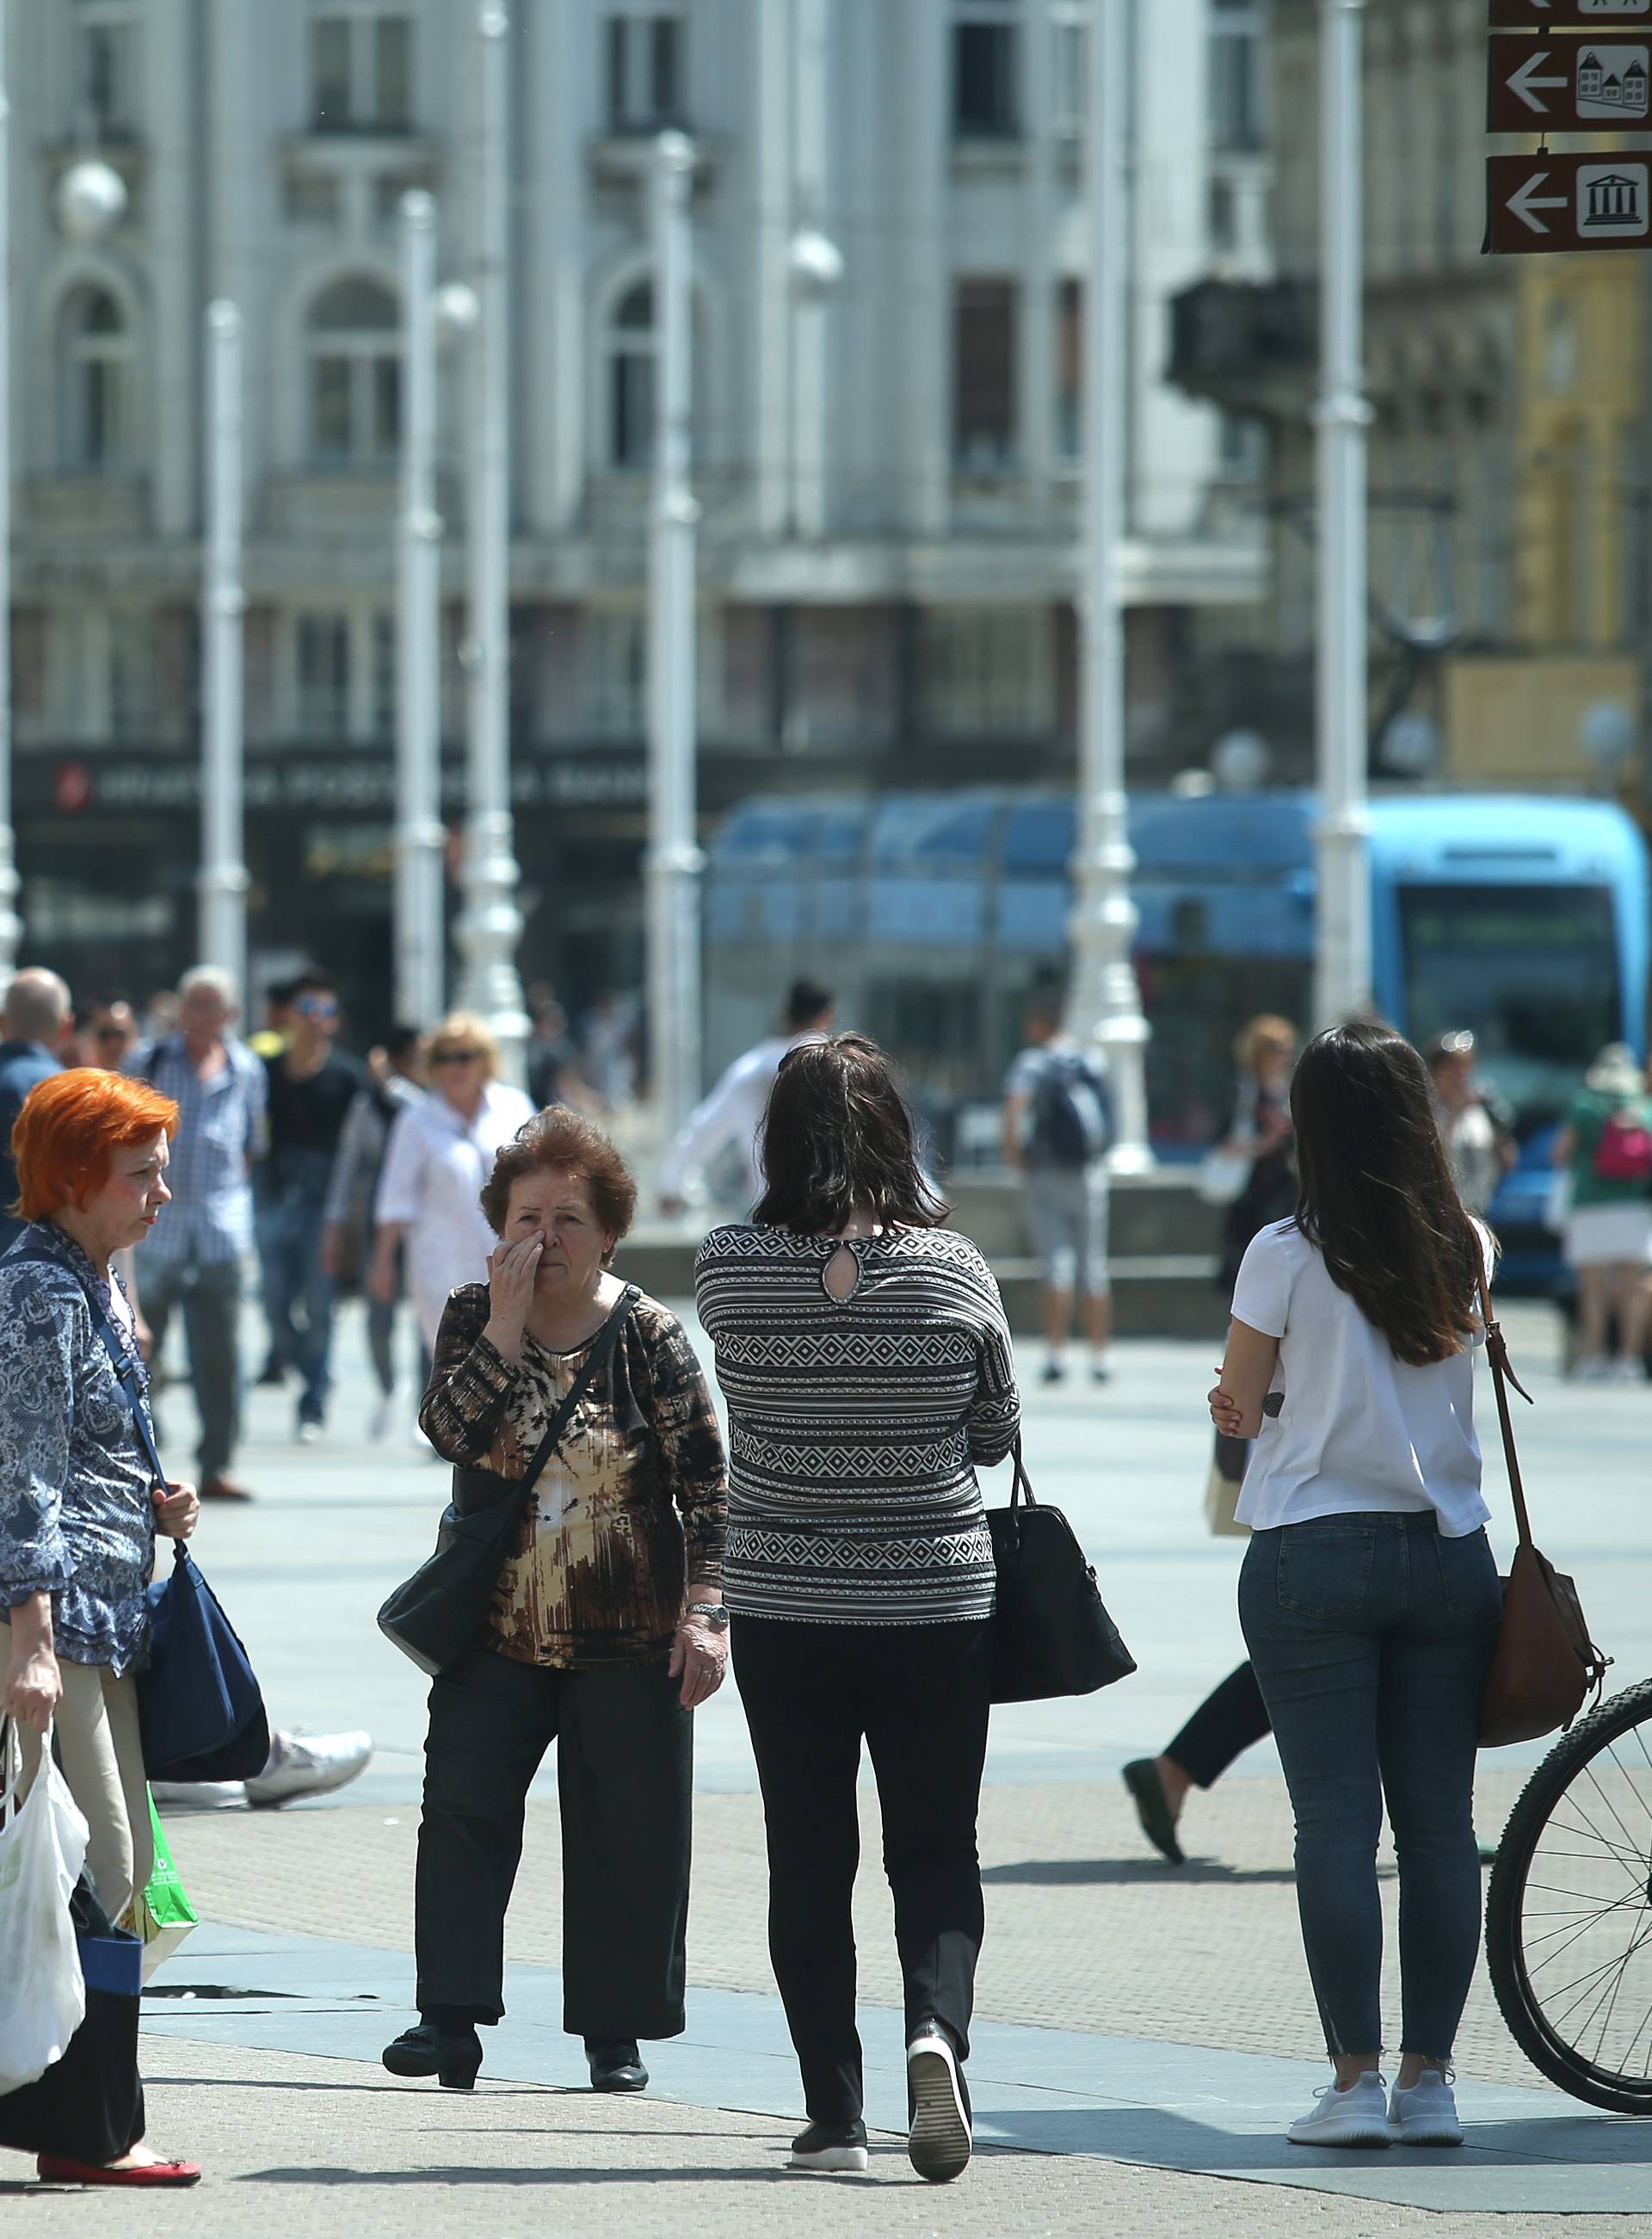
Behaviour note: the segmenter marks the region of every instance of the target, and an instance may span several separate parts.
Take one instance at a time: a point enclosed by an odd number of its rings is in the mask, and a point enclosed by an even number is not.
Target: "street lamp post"
[[[203,697],[199,945],[202,960],[229,973],[245,999],[247,962],[243,785],[243,655],[242,402],[242,318],[236,305],[221,298],[209,305],[206,315],[208,430],[206,471],[207,530],[202,589]]]
[[[0,286],[0,983],[10,980],[16,965],[23,930],[16,907],[19,889],[12,820],[12,734],[10,630],[11,501],[10,442],[10,289]],[[9,211],[10,109],[5,86],[4,19],[0,14],[0,276],[10,272]]]
[[[1362,49],[1363,0],[1321,0],[1321,392],[1316,406],[1319,531],[1317,717],[1319,792],[1315,1022],[1321,1028],[1370,1007],[1372,992],[1367,769],[1368,707],[1368,431],[1372,412],[1363,393],[1363,246]]]
[[[688,202],[695,154],[689,140],[679,132],[665,132],[656,143],[653,205],[655,320],[658,340],[657,425],[650,546],[647,677],[649,840],[647,871],[648,1011],[654,1107],[662,1142],[667,1140],[699,1097],[700,1068],[700,943],[698,897],[702,860],[696,834],[696,523],[698,512],[691,484],[692,272]]]
[[[1081,601],[1082,636],[1079,833],[1073,864],[1075,905],[1071,922],[1074,959],[1067,1026],[1080,1042],[1098,1046],[1108,1061],[1113,1091],[1116,1135],[1109,1162],[1120,1173],[1150,1168],[1144,1053],[1149,1033],[1131,957],[1138,914],[1129,892],[1135,860],[1129,844],[1125,783],[1125,645],[1118,556],[1125,530],[1127,447],[1125,324],[1128,302],[1128,209],[1125,176],[1130,31],[1125,0],[1098,0],[1091,22],[1087,173],[1090,258],[1085,302],[1085,579]]]
[[[436,503],[435,202],[421,189],[401,196],[403,307],[403,424],[398,561],[398,676],[394,970],[395,1015],[415,1025],[433,1025],[444,1010],[444,830],[441,812],[440,676],[441,522]]]
[[[481,86],[478,193],[480,234],[476,273],[479,319],[473,359],[468,495],[469,590],[468,805],[464,873],[465,905],[455,933],[466,961],[463,1000],[488,1022],[500,1046],[501,1076],[521,1086],[528,1026],[514,957],[521,929],[510,796],[509,654],[508,200],[509,18],[497,0],[478,0]]]

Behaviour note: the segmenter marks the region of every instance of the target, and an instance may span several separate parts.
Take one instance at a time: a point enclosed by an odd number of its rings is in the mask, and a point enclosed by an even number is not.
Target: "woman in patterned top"
[[[762,1145],[767,1187],[752,1225],[713,1231],[698,1256],[697,1300],[731,1416],[730,1526],[725,1578],[736,1666],[765,1801],[771,1884],[770,1951],[801,2067],[809,2125],[793,2143],[793,2167],[864,2170],[866,2158],[851,1906],[859,1844],[856,1783],[863,1737],[877,1777],[906,1995],[912,2162],[923,2176],[942,2182],[959,2175],[971,2154],[970,2105],[962,2076],[984,1918],[975,1831],[988,1723],[993,1561],[975,1468],[1008,1455],[1020,1421],[1011,1345],[995,1280],[973,1244],[940,1229],[948,1212],[921,1174],[910,1117],[881,1050],[860,1035],[845,1034],[798,1046],[782,1061],[768,1105]]]
[[[59,1072],[30,1091],[11,1134],[24,1228],[0,1261],[0,1663],[4,1668],[3,1715],[17,1724],[23,1746],[23,1797],[38,1773],[44,1737],[52,1733],[64,1777],[90,1828],[86,1863],[103,1909],[118,1923],[150,1879],[151,1840],[135,1676],[149,1649],[148,1591],[157,1531],[182,1539],[193,1532],[200,1507],[192,1485],[154,1485],[99,1322],[107,1318],[129,1357],[137,1352],[134,1312],[114,1258],[146,1238],[171,1196],[164,1179],[179,1106],[146,1084],[88,1067]],[[85,2103],[84,2163],[42,2154],[41,2176],[104,2185],[191,2184],[201,2174],[194,2164],[164,2158],[143,2144],[143,2095],[132,2086]]]
[[[565,2027],[583,2037],[595,2088],[639,2091],[647,2083],[636,2042],[682,2032],[692,1784],[692,1711],[721,1684],[726,1655],[720,1577],[726,1525],[725,1464],[720,1434],[702,1372],[675,1317],[639,1296],[537,1481],[514,1555],[504,1565],[487,1625],[465,1659],[433,1683],[415,1891],[419,2025],[385,2050],[386,2067],[468,2089],[482,2060],[475,2026],[501,2017],[504,1920],[521,1851],[526,1791],[554,1738],[563,1843]],[[498,1238],[488,1281],[455,1289],[441,1318],[421,1425],[442,1457],[519,1480],[623,1292],[609,1266],[635,1209],[635,1184],[607,1136],[567,1107],[536,1116],[497,1155],[481,1206]]]

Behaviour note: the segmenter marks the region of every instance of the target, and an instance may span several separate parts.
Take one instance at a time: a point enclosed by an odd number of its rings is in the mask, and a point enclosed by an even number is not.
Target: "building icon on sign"
[[[1585,50],[1577,67],[1576,96],[1579,110],[1585,115],[1646,117],[1649,108],[1649,50],[1640,46],[1618,50],[1621,60],[1610,68],[1596,50]]]

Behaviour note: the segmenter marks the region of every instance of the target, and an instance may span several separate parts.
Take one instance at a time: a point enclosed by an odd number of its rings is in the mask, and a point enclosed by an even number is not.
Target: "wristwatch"
[[[722,1604],[700,1603],[687,1605],[684,1614],[704,1619],[714,1631],[726,1631],[730,1621],[730,1611]]]

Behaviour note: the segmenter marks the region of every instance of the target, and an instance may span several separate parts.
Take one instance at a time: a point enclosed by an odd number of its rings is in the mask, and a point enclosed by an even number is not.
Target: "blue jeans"
[[[1241,1623],[1281,1754],[1295,1815],[1297,1897],[1308,1966],[1330,2054],[1366,2054],[1383,2049],[1380,1990],[1383,1924],[1375,1860],[1385,1800],[1394,1835],[1399,1872],[1403,2050],[1441,2060],[1450,2055],[1478,1957],[1482,1895],[1471,1803],[1481,1700],[1496,1643],[1503,1594],[1485,1532],[1452,1540],[1437,1533],[1433,1515],[1358,1511],[1253,1533],[1238,1585]]]
[[[320,1268],[324,1203],[331,1166],[328,1154],[309,1154],[288,1163],[277,1186],[264,1183],[257,1199],[256,1224],[265,1313],[269,1326],[272,1357],[298,1371],[303,1385],[298,1408],[301,1420],[322,1422],[331,1387],[330,1355],[335,1286]]]

